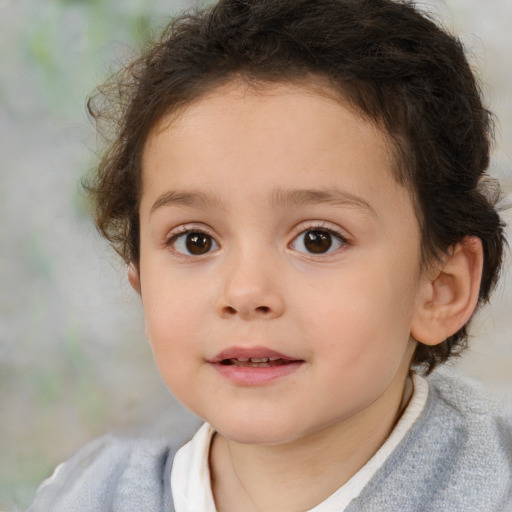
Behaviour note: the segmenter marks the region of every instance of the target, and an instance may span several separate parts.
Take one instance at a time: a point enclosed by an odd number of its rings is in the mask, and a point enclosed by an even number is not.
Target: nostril
[[[232,317],[239,315],[243,316],[243,317],[255,315],[268,318],[273,314],[273,308],[268,306],[247,307],[243,307],[237,308],[226,304],[221,308],[220,313],[221,315],[227,318]]]

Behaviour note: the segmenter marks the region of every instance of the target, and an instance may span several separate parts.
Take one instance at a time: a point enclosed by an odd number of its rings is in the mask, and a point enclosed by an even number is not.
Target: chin
[[[231,441],[239,444],[252,445],[276,446],[286,444],[295,440],[295,436],[280,435],[273,432],[257,432],[223,431],[219,432],[222,436]]]
[[[275,419],[272,421],[243,421],[239,422],[233,421],[228,424],[227,422],[217,425],[211,423],[214,428],[224,437],[232,441],[240,444],[255,445],[280,445],[292,442],[304,436],[304,434],[295,428],[291,428],[293,423],[276,423]]]

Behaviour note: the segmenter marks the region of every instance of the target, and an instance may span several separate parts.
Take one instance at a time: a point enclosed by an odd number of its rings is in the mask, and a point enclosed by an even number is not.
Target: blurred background
[[[168,431],[180,436],[192,431],[197,421],[182,410],[162,385],[143,334],[143,319],[138,299],[126,284],[125,268],[95,232],[87,212],[79,179],[97,163],[95,133],[85,113],[86,96],[142,44],[160,31],[174,13],[195,6],[197,2],[178,0],[0,0],[0,510],[23,509],[28,505],[38,484],[61,462],[94,436],[111,431],[131,434],[147,429]],[[489,107],[498,115],[497,140],[491,173],[500,180],[511,204],[512,200],[512,70],[510,63],[512,4],[511,0],[449,0],[442,2],[432,0],[420,2],[462,38],[480,74]],[[474,324],[470,350],[452,369],[479,381],[492,393],[512,404],[512,279],[508,254],[507,271],[490,307],[480,312]],[[511,212],[504,214],[510,224]]]

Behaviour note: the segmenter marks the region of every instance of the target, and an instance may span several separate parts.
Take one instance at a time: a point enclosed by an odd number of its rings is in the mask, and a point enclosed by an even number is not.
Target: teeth
[[[250,367],[255,368],[268,367],[272,367],[284,364],[288,364],[283,359],[276,357],[269,358],[265,357],[263,358],[234,358],[227,360],[227,359],[222,362],[222,364],[230,365],[234,365],[240,367]]]
[[[271,357],[255,358],[240,357],[236,358],[233,358],[232,361],[244,362],[259,363],[264,363],[273,362],[281,360],[281,358],[277,357]]]

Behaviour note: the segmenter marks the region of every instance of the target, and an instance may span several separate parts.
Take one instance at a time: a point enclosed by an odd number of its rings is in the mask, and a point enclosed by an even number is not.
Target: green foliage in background
[[[13,319],[14,328],[0,330],[0,416],[0,510],[24,509],[29,503],[38,484],[51,473],[63,456],[62,445],[76,443],[65,438],[84,440],[107,430],[116,390],[105,388],[106,372],[86,349],[94,329],[85,321],[69,302],[62,287],[65,259],[75,258],[62,244],[76,245],[80,243],[80,226],[90,223],[79,180],[95,162],[95,152],[85,149],[93,129],[86,117],[86,102],[89,94],[150,38],[155,37],[175,12],[196,5],[185,0],[14,0],[0,3],[0,130],[7,130],[11,138],[22,150],[21,158],[16,158],[16,149],[12,149],[11,166],[3,160],[0,175],[0,207],[8,209],[7,182],[27,203],[12,202],[15,214],[0,210],[2,218],[10,217],[7,235],[0,243],[9,250],[11,269],[1,266],[14,279],[16,289],[10,296],[5,288],[0,298],[0,316]],[[64,242],[55,236],[77,223],[76,238]],[[63,157],[62,148],[83,146],[80,155]],[[129,343],[119,345],[118,358],[129,358]],[[23,163],[28,156],[28,170],[15,167]],[[112,385],[122,390],[124,383],[113,380]]]
[[[40,91],[44,99],[52,110],[65,111],[83,107],[83,98],[94,84],[108,72],[107,64],[120,58],[112,52],[127,50],[131,47],[139,47],[150,35],[150,27],[158,27],[167,21],[166,17],[159,16],[152,8],[151,2],[138,1],[116,2],[109,0],[53,0],[40,7],[33,7],[27,17],[24,33],[20,35],[19,54],[29,68],[34,70],[35,77],[41,86]],[[112,41],[118,42],[118,48],[112,45]]]

